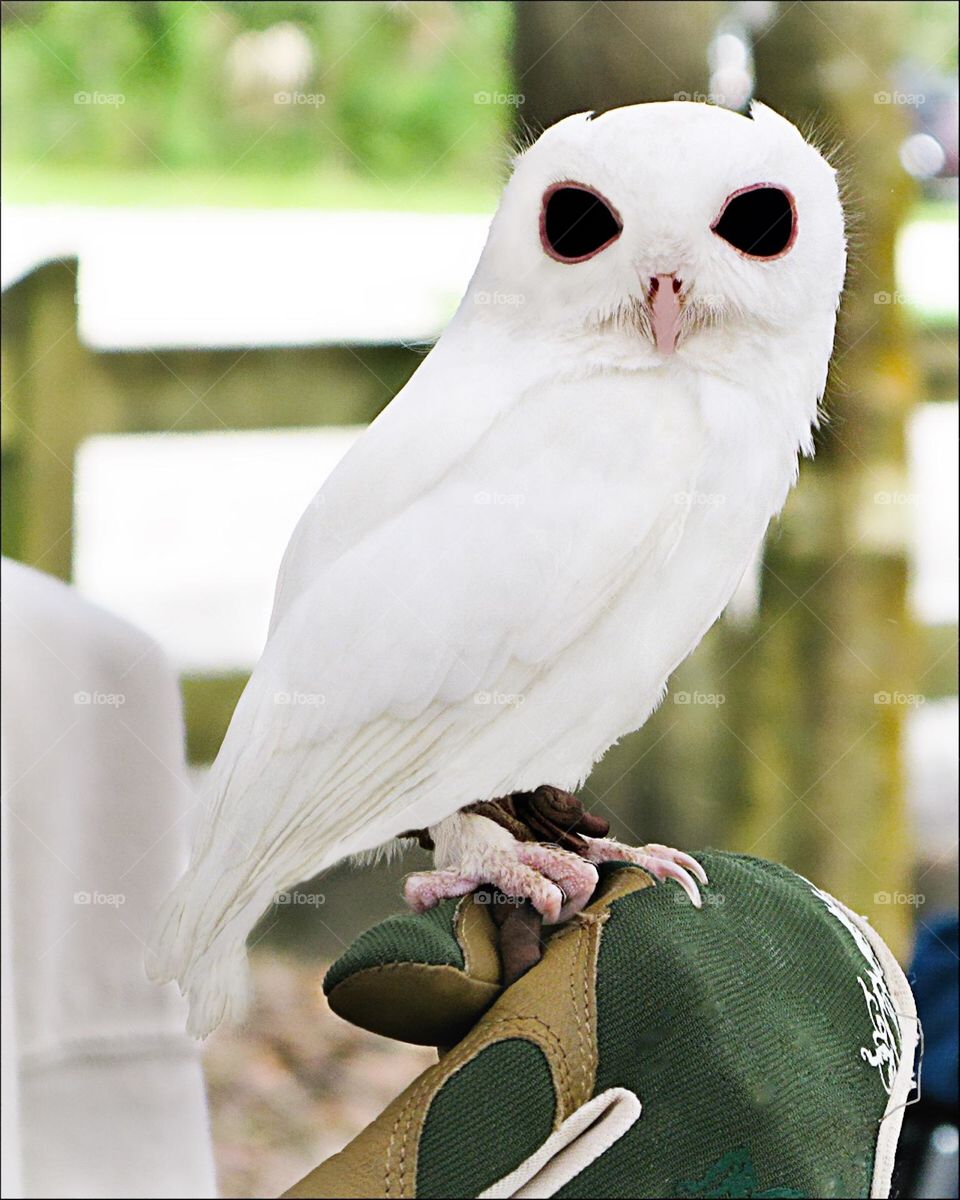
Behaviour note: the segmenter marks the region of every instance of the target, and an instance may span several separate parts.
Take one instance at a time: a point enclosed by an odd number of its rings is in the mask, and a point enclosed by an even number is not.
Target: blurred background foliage
[[[6,124],[7,197],[21,200],[80,199],[89,202],[208,203],[331,204],[484,208],[496,197],[497,174],[490,165],[502,159],[513,111],[504,105],[474,103],[478,90],[494,94],[508,91],[511,6],[506,3],[315,3],[279,1],[194,3],[152,0],[137,3],[92,1],[87,3],[4,4],[3,105],[18,116]],[[93,82],[104,95],[124,95],[122,106],[73,103]]]

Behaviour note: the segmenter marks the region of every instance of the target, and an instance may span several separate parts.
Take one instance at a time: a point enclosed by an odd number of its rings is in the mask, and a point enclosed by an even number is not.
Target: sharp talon
[[[648,852],[652,852],[658,857],[663,857],[671,860],[691,873],[702,885],[707,885],[709,881],[705,870],[697,860],[687,853],[657,844],[651,844],[643,848]]]
[[[707,885],[709,881],[705,871],[701,865],[693,857],[682,852],[676,852],[675,861],[684,868],[698,880],[702,885]]]
[[[625,846],[610,839],[587,839],[589,844],[587,853],[593,862],[624,861],[635,863],[643,869],[656,880],[672,879],[679,884],[692,904],[698,909],[702,907],[702,899],[696,881],[706,886],[708,879],[703,867],[690,855],[659,844],[650,844],[637,848]]]
[[[669,879],[678,883],[686,894],[694,906],[698,908],[702,907],[702,902],[698,888],[692,877],[685,869],[674,862],[656,855],[641,855],[638,859],[638,864],[659,880]]]
[[[686,893],[694,907],[698,908],[702,908],[702,902],[700,894],[696,884],[685,871],[678,867],[675,871],[668,871],[666,876],[676,881]]]

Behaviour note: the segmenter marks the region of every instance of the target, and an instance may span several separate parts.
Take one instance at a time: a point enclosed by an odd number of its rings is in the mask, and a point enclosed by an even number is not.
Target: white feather
[[[281,568],[269,641],[241,699],[211,775],[190,868],[163,911],[151,971],[159,979],[176,977],[191,1000],[191,1030],[200,1035],[243,1010],[247,992],[244,941],[273,896],[345,857],[379,847],[406,828],[435,824],[470,802],[548,783],[574,790],[610,744],[645,721],[675,668],[721,612],[787,494],[822,391],[843,271],[842,224],[831,172],[787,123],[764,110],[756,122],[700,105],[650,105],[560,123],[524,156],[506,192],[478,270],[455,320],[413,378],[349,453],[299,522]],[[788,179],[812,231],[806,297],[783,298],[783,290],[804,285],[784,271],[757,280],[708,229],[722,198],[757,175]],[[625,230],[615,247],[575,269],[546,258],[530,228],[546,184],[589,175],[588,182],[617,199]],[[636,328],[611,319],[666,257],[720,317],[702,325],[665,362]],[[706,180],[706,194],[690,196],[684,171]],[[715,162],[690,164],[691,140]],[[831,235],[815,245],[817,222]],[[495,294],[519,300],[477,303]]]

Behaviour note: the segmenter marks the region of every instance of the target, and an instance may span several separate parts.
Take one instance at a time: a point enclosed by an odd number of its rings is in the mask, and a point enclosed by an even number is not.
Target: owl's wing
[[[376,527],[423,496],[475,446],[494,421],[518,401],[524,389],[523,370],[507,370],[508,357],[477,352],[451,329],[430,353],[407,384],[382,411],[343,458],[303,514],[292,535],[279,570],[270,625],[271,637],[297,598],[340,556]]]
[[[652,439],[642,448],[610,444],[585,445],[597,433],[559,431],[518,411],[500,415],[457,461],[399,511],[378,521],[364,513],[366,528],[357,541],[328,558],[325,569],[290,598],[237,709],[211,776],[191,866],[167,913],[158,977],[176,976],[191,995],[197,1029],[218,1022],[239,991],[244,938],[276,894],[350,854],[379,846],[406,828],[436,823],[471,801],[504,791],[557,729],[536,724],[527,705],[478,704],[478,695],[528,694],[540,685],[545,668],[608,613],[635,574],[667,558],[687,516],[676,489],[691,461],[692,430],[679,427],[657,437],[657,406],[649,385],[633,385],[630,400],[640,429],[646,416]],[[629,456],[630,504],[609,479],[609,455]],[[524,407],[542,402],[545,412],[563,411],[561,398],[525,396]],[[483,497],[509,499],[519,479],[525,482],[524,503],[483,503]],[[391,452],[401,458],[419,450],[398,445]],[[380,451],[375,445],[363,459],[367,467]]]

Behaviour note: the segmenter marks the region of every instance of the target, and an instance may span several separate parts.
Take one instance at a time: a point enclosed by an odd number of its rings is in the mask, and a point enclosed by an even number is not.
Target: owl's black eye
[[[601,251],[618,237],[622,230],[622,222],[611,204],[596,192],[584,185],[565,183],[550,188],[543,197],[540,222],[541,241],[547,254],[560,262],[573,263],[585,261]]]
[[[749,257],[768,260],[780,257],[790,249],[795,239],[797,223],[794,199],[785,189],[767,184],[759,184],[732,194],[727,200],[712,230],[741,253]]]

